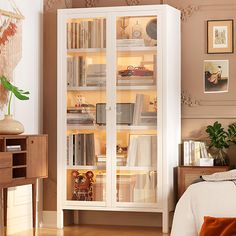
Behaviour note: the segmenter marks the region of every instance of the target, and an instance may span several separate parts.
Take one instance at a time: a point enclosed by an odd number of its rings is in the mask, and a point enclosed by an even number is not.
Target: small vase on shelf
[[[12,115],[5,115],[4,119],[0,120],[0,134],[11,135],[15,135],[20,134],[24,132],[24,126],[18,121],[13,119]]]

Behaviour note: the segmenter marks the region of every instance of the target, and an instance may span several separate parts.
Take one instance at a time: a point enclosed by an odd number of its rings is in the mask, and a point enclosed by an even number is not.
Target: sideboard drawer
[[[3,168],[11,167],[12,165],[12,154],[8,152],[0,152],[0,169]]]
[[[1,176],[0,180],[0,184],[8,183],[11,182],[12,178],[12,168],[3,168],[5,169],[0,169],[0,176]]]

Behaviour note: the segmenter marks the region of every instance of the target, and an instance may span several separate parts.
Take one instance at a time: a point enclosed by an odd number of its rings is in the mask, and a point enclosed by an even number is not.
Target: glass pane
[[[117,17],[117,112],[116,116],[117,120],[117,153],[116,157],[117,163],[117,202],[130,202],[144,204],[157,202],[157,88],[156,84],[157,76],[157,62],[156,58],[157,52],[157,18],[153,16],[147,16],[143,17]]]
[[[67,23],[67,200],[82,201],[105,201],[106,186],[105,182],[106,174],[106,121],[105,123],[106,112],[104,104],[106,103],[106,93],[105,89],[106,81],[106,19],[102,18],[90,18],[88,19],[70,19]]]

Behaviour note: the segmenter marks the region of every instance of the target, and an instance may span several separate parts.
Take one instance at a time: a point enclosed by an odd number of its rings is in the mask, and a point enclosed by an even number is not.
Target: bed
[[[172,228],[171,232],[171,236],[198,236],[204,221],[204,216],[220,217],[236,217],[236,186],[235,182],[231,181],[211,182],[207,182],[205,181],[190,185],[177,204],[174,216]]]

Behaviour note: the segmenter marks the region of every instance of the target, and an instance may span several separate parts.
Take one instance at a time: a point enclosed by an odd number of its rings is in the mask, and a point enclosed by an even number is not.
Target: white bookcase
[[[57,171],[58,175],[57,180],[57,223],[59,228],[63,227],[63,210],[101,210],[163,213],[163,232],[167,232],[169,228],[169,212],[174,210],[173,189],[173,168],[177,166],[178,154],[178,146],[180,139],[180,12],[167,5],[150,5],[145,6],[94,8],[72,9],[58,10],[58,63],[57,148],[58,162]]]

